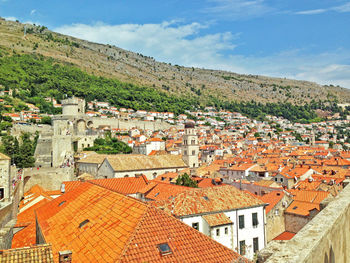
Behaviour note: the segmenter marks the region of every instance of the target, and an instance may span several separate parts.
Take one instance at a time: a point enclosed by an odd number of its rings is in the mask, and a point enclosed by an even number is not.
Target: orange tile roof
[[[188,190],[192,188],[183,186],[166,183],[160,182],[151,182],[150,184],[145,187],[145,188],[140,190],[140,193],[144,193],[145,197],[145,198],[158,201],[159,200],[166,200],[173,197],[178,194]]]
[[[282,233],[273,239],[274,240],[289,240],[293,238],[296,234],[291,232],[286,231]]]
[[[51,243],[55,262],[58,257],[58,252],[67,249],[72,251],[73,262],[180,262],[216,262],[218,258],[223,262],[234,262],[240,258],[238,254],[216,242],[178,220],[157,209],[137,200],[88,182],[85,182],[73,190],[68,192],[43,206],[37,210],[37,217],[40,229],[46,242]],[[157,245],[166,243],[170,246],[171,254],[162,256]]]
[[[217,226],[229,224],[232,224],[232,222],[229,217],[228,217],[223,213],[215,213],[217,214],[212,214],[204,215],[202,216],[208,224],[208,225],[212,227],[213,226]]]
[[[51,245],[47,244],[42,244],[44,245],[39,245],[35,246],[19,248],[4,250],[0,250],[0,262],[3,263],[54,263]]]
[[[18,248],[26,246],[30,246],[36,244],[36,231],[35,214],[35,210],[39,208],[50,201],[51,200],[45,199],[44,199],[27,209],[17,215],[17,219],[16,223],[15,228],[24,228],[17,232],[13,235],[12,244],[11,248]]]
[[[290,189],[286,191],[290,192],[293,196],[293,200],[307,202],[312,203],[319,204],[326,198],[327,198],[330,193],[329,192],[321,191],[310,191],[304,190]]]
[[[149,182],[146,177],[147,176],[142,175],[141,176],[135,177],[112,178],[88,180],[90,182],[116,192],[127,195],[130,194],[134,194],[149,184]],[[68,192],[72,190],[84,182],[80,181],[67,181],[62,183],[66,184],[65,185],[65,189],[67,193]]]
[[[315,209],[319,211],[320,209],[319,204],[309,203],[310,202],[297,201],[293,201],[290,205],[285,211],[285,213],[295,214],[298,215],[304,216],[308,216],[310,215],[310,211]]]
[[[262,200],[264,203],[268,203],[269,205],[267,206],[265,211],[267,215],[270,212],[284,196],[284,192],[282,191],[273,191],[271,192],[266,194],[262,196],[258,196],[258,198]]]
[[[169,213],[171,213],[179,217],[187,215],[198,214],[209,212],[217,212],[227,210],[232,210],[247,207],[265,205],[261,200],[241,191],[233,186],[225,185],[225,186],[196,189],[191,189],[185,192],[179,194],[170,200],[155,202],[154,205],[163,209]]]

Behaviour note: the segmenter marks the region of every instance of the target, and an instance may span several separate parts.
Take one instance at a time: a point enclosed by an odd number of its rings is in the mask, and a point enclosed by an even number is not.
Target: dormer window
[[[163,256],[167,255],[172,254],[172,252],[170,246],[169,247],[168,243],[161,243],[163,244],[159,244],[157,245],[158,249],[159,250],[161,255]]]
[[[87,218],[86,220],[85,220],[79,224],[79,228],[81,228],[86,225],[86,224],[90,222]]]

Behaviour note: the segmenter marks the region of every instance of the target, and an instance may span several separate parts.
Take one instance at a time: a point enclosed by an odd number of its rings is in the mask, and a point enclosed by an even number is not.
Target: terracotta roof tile
[[[185,192],[179,194],[170,200],[155,202],[154,205],[161,208],[170,213],[171,211],[176,216],[182,216],[194,214],[202,214],[200,213],[230,210],[246,207],[265,205],[261,200],[238,189],[232,186],[226,185],[224,186],[195,189],[191,189]]]
[[[39,245],[30,247],[10,249],[6,250],[0,250],[0,262],[3,263],[52,263],[54,262],[53,257],[51,246],[52,245],[46,244],[42,245]]]
[[[271,192],[266,194],[262,196],[258,196],[258,198],[262,200],[264,203],[268,203],[269,205],[267,206],[265,211],[267,215],[268,214],[270,210],[271,211],[284,196],[284,192],[282,191],[273,191]]]
[[[157,209],[137,200],[88,182],[85,182],[76,188],[55,199],[37,210],[37,219],[46,242],[52,243],[54,259],[58,258],[58,251],[68,249],[72,251],[73,262],[122,262],[219,262],[234,262],[242,257],[238,254],[216,242],[178,220]],[[169,255],[162,255],[157,245],[167,243],[171,251]],[[246,259],[242,258],[244,263]]]
[[[97,185],[98,185],[113,191],[127,195],[130,194],[134,194],[138,192],[149,184],[149,182],[146,176],[142,175],[141,176],[133,177],[114,178],[100,179],[89,180],[87,181]],[[66,193],[72,190],[78,186],[84,183],[83,181],[68,181],[64,182],[65,186]]]
[[[208,225],[212,227],[213,226],[217,226],[229,224],[232,224],[232,221],[223,213],[215,213],[217,214],[212,214],[204,215],[202,216],[208,224]]]
[[[274,240],[289,240],[293,238],[296,234],[291,232],[286,231],[282,233],[273,239]]]

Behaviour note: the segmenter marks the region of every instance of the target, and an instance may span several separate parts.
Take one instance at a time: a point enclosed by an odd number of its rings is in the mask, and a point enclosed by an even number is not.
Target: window
[[[90,222],[87,218],[86,220],[82,221],[79,225],[79,228],[81,228],[86,225],[86,224]]]
[[[220,229],[216,229],[216,236],[220,236]]]
[[[225,227],[225,235],[229,234],[228,233],[228,227]]]
[[[239,252],[241,255],[245,255],[246,251],[245,240],[239,242],[240,250]]]
[[[258,250],[259,252],[259,244],[258,237],[254,238],[253,239],[253,251],[255,254]]]
[[[195,144],[195,140],[192,140],[191,143],[193,146]]]
[[[275,178],[276,183],[277,182],[277,178]]]
[[[244,215],[240,215],[239,218],[239,229],[243,229],[245,226],[244,219]]]
[[[283,178],[280,178],[280,181],[283,182]]]
[[[192,227],[197,230],[199,230],[199,224],[197,221],[196,223],[192,223]]]
[[[195,151],[192,151],[192,155],[195,155]]]
[[[185,155],[187,155],[187,151],[185,149],[184,154]]]
[[[253,227],[257,227],[258,225],[258,218],[257,213],[252,213],[252,223]]]
[[[158,249],[160,252],[162,256],[167,255],[172,253],[170,246],[166,243],[161,244],[157,245]]]

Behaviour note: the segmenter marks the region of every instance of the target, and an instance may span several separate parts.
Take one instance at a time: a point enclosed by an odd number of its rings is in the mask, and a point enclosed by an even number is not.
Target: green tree
[[[185,174],[179,176],[176,181],[176,185],[186,186],[189,187],[198,188],[198,185],[196,181],[192,180],[188,174],[187,173],[183,173]]]
[[[22,144],[20,145],[18,154],[16,159],[17,159],[16,165],[19,167],[23,168],[32,167],[34,166],[35,160],[33,155],[34,153],[34,143],[31,141],[29,133],[25,133],[21,136],[22,142]]]
[[[42,118],[40,123],[43,124],[47,124],[51,125],[51,117],[47,116],[46,116],[42,117]]]

